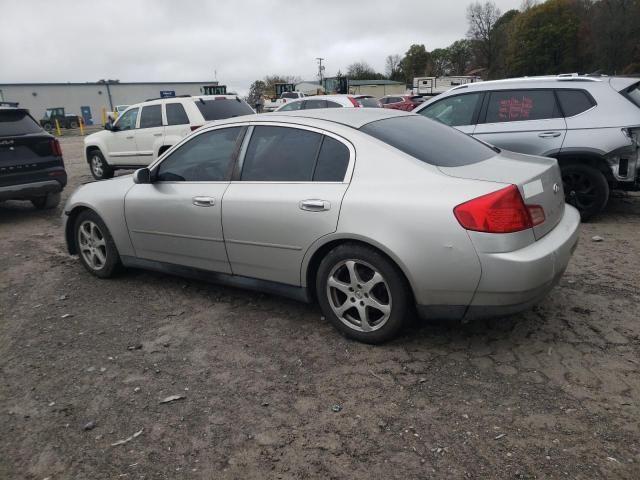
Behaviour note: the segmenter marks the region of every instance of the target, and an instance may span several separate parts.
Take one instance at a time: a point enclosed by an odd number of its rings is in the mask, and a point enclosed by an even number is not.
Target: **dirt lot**
[[[418,322],[399,340],[378,348],[344,340],[323,320],[317,306],[144,271],[129,271],[112,280],[97,280],[64,251],[60,211],[40,212],[26,203],[8,202],[0,206],[0,479],[166,479],[435,478],[640,478],[640,289],[640,196],[616,197],[605,215],[582,227],[581,243],[560,286],[538,308],[514,318],[457,326]],[[62,141],[71,182],[66,194],[90,177],[80,158],[81,138],[66,137]],[[172,394],[186,397],[164,405],[159,402]],[[601,243],[592,242],[594,234],[604,237]],[[142,432],[123,445],[112,445]]]

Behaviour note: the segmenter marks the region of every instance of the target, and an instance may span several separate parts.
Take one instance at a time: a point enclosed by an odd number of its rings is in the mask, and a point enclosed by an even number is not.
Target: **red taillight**
[[[202,125],[193,125],[190,127],[191,131],[194,131],[202,127],[200,126]]]
[[[498,191],[473,199],[454,208],[454,214],[459,223],[468,230],[490,233],[511,233],[529,229],[544,222],[545,218],[543,207],[536,205],[526,206],[518,189],[514,184]]]
[[[53,156],[60,157],[62,156],[62,151],[61,146],[58,140],[57,139],[54,139],[50,140],[50,145]]]
[[[354,108],[359,108],[360,106],[360,105],[357,100],[353,97],[349,96],[348,98],[352,104]]]

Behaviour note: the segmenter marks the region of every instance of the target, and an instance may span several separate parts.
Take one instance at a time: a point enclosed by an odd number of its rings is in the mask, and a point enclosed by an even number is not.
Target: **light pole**
[[[318,62],[318,69],[319,83],[322,88],[323,86],[323,72],[325,68],[322,64],[322,63],[325,59],[321,57],[317,57],[316,59]]]

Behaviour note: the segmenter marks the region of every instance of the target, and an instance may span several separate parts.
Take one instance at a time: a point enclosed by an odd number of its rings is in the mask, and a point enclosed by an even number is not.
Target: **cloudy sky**
[[[466,8],[471,0],[371,0],[365,1],[329,0],[314,1],[246,0],[222,1],[168,0],[52,0],[0,0],[0,83],[17,82],[81,82],[109,78],[125,81],[200,81],[213,80],[216,71],[218,81],[244,93],[252,82],[269,74],[296,75],[306,80],[316,78],[317,68],[316,57],[325,57],[326,75],[333,76],[340,68],[344,73],[351,62],[364,60],[383,73],[385,56],[394,53],[403,54],[412,43],[424,44],[428,50],[446,46],[465,35],[467,29]],[[503,12],[520,6],[522,0],[494,0]]]

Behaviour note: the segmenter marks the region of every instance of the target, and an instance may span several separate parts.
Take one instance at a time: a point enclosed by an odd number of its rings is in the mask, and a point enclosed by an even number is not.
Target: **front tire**
[[[61,198],[61,192],[55,193],[50,193],[45,196],[33,198],[31,202],[36,208],[41,209],[51,209],[55,208],[59,205]]]
[[[406,280],[400,270],[387,258],[373,248],[363,245],[347,243],[339,246],[330,251],[320,264],[316,279],[316,288],[318,301],[325,315],[338,330],[348,337],[365,343],[378,344],[388,341],[396,337],[406,323],[410,296]]]
[[[604,174],[597,169],[589,165],[583,164],[570,164],[562,167],[561,170],[566,202],[577,208],[580,212],[583,221],[602,211],[608,203],[609,195],[609,186]]]
[[[83,265],[90,273],[100,278],[108,278],[114,275],[119,269],[121,264],[119,255],[116,246],[108,229],[98,214],[91,210],[86,210],[78,215],[74,227],[74,236],[76,244],[76,249]]]
[[[89,154],[89,164],[92,175],[96,180],[100,180],[112,178],[114,175],[114,170],[106,161],[102,153],[98,150],[92,150]]]

